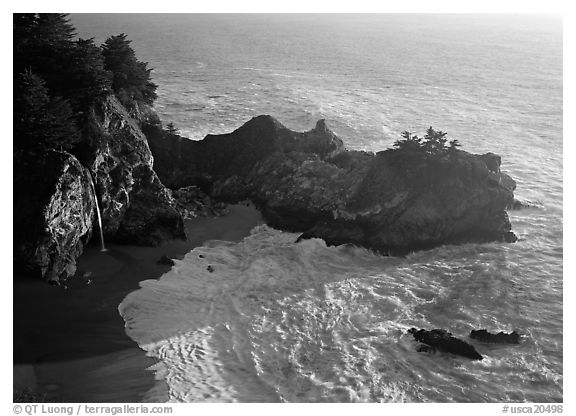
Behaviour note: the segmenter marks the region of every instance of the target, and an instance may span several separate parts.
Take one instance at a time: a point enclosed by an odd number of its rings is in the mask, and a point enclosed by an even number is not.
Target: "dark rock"
[[[172,192],[172,195],[176,202],[176,208],[182,217],[186,219],[195,218],[200,216],[204,217],[213,216],[221,216],[226,215],[229,211],[227,204],[215,201],[215,200],[207,195],[197,186],[192,185],[187,187],[177,189]]]
[[[472,330],[470,334],[470,338],[475,339],[479,341],[487,343],[510,344],[519,344],[520,340],[520,336],[515,330],[511,333],[505,333],[501,331],[499,333],[495,334],[488,332],[485,328],[480,330]]]
[[[185,238],[183,221],[175,202],[152,168],[153,160],[147,141],[138,124],[113,95],[94,105],[85,116],[82,141],[74,149],[74,155],[53,151],[34,157],[22,155],[15,156],[14,182],[14,260],[18,273],[27,272],[55,281],[74,276],[76,259],[90,238],[94,222],[96,198],[101,209],[105,239],[129,244],[156,245],[168,239]],[[134,109],[142,120],[149,123],[154,119],[151,108]]]
[[[490,172],[496,173],[500,173],[501,160],[500,156],[490,152],[480,156],[480,158],[486,165],[486,166]]]
[[[209,188],[219,179],[227,179],[235,175],[242,178],[249,174],[255,165],[274,153],[289,153],[295,151],[325,156],[343,148],[343,142],[328,129],[323,121],[319,121],[314,129],[304,133],[294,132],[285,127],[269,115],[261,115],[250,120],[232,133],[220,135],[208,135],[201,141],[194,141],[175,136],[165,137],[159,129],[152,126],[143,129],[147,136],[155,161],[154,168],[165,185],[173,189],[180,188],[191,185],[197,185],[203,188]]]
[[[76,260],[82,252],[84,246],[90,238],[95,216],[95,201],[89,172],[71,153],[52,151],[32,161],[20,161],[26,166],[19,166],[14,172],[14,253],[15,267],[54,282],[66,279],[74,275],[76,271]]]
[[[459,150],[447,152],[440,157],[408,156],[392,149],[375,154],[344,149],[342,142],[320,121],[312,131],[304,133],[291,132],[270,116],[258,116],[232,133],[218,136],[209,135],[202,141],[151,135],[150,143],[155,159],[155,167],[163,181],[171,186],[197,186],[214,198],[230,202],[251,200],[262,213],[267,223],[276,228],[303,233],[301,238],[322,238],[329,244],[351,243],[389,254],[404,254],[445,244],[499,241],[514,242],[515,238],[505,209],[513,200],[514,180],[500,170],[500,157],[494,154],[476,155]]]
[[[164,255],[160,257],[160,258],[157,262],[157,264],[172,266],[176,265],[175,264],[175,262],[171,259],[165,255]]]
[[[214,272],[214,267],[211,265],[210,264],[207,268],[207,271],[211,273]]]
[[[152,168],[153,160],[147,141],[138,124],[114,96],[109,96],[106,100],[95,106],[89,117],[90,130],[85,141],[82,161],[93,172],[97,192],[100,200],[105,238],[119,242],[140,245],[156,245],[163,241],[174,238],[185,238],[183,222],[180,214],[176,209],[176,204],[168,191],[161,182]]]
[[[473,346],[460,339],[453,337],[451,333],[441,329],[424,330],[424,329],[417,330],[416,328],[410,328],[407,333],[412,334],[415,340],[423,343],[431,347],[432,351],[437,350],[450,353],[472,359],[477,360],[481,360],[484,358],[475,349]]]
[[[525,200],[514,198],[514,200],[508,205],[506,209],[509,210],[514,210],[535,209],[541,209],[543,205],[541,204],[543,203],[533,201]]]
[[[419,352],[426,352],[435,353],[436,351],[437,350],[433,347],[432,347],[428,345],[422,344],[420,345],[419,345],[416,351]]]
[[[182,216],[176,209],[168,190],[162,184],[152,170],[145,166],[139,166],[133,169],[133,176],[135,181],[132,191],[130,205],[122,219],[120,226],[115,236],[115,241],[128,244],[156,246],[165,241],[176,238],[186,240]]]

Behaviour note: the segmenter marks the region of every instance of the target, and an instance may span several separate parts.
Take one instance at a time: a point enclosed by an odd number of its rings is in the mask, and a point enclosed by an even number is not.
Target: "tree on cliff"
[[[111,86],[112,74],[105,69],[104,60],[101,50],[94,42],[93,38],[85,39],[80,38],[75,42],[71,57],[70,67],[68,71],[68,81],[71,88],[70,98],[79,110],[84,111],[93,103],[104,97],[111,92]]]
[[[73,112],[68,100],[58,97],[50,98],[46,84],[42,78],[28,70],[19,75],[14,87],[14,148],[15,154],[40,154],[49,149],[55,149],[70,150],[80,139],[80,135],[73,118]]]
[[[430,126],[427,130],[425,135],[423,139],[423,149],[431,155],[439,154],[445,151],[447,147],[446,145],[447,141],[446,137],[447,133],[440,130],[436,131]]]
[[[178,135],[179,133],[179,131],[175,126],[173,122],[169,122],[167,125],[166,131],[171,135]]]
[[[137,60],[135,53],[130,45],[131,41],[126,39],[126,34],[122,34],[109,37],[102,46],[102,51],[104,58],[105,68],[112,72],[112,89],[121,102],[127,106],[134,102],[151,105],[157,97],[156,92],[157,85],[152,82],[150,75],[151,69],[146,67],[149,64]]]
[[[66,14],[58,13],[48,13],[46,14],[15,14],[13,18],[14,34],[14,73],[19,74],[26,70],[30,69],[43,78],[52,94],[62,96],[64,90],[68,88],[68,73],[74,42],[75,31]]]
[[[402,140],[397,140],[393,145],[393,149],[409,153],[419,152],[422,148],[422,139],[416,135],[412,135],[409,131],[403,131],[401,134]]]
[[[110,91],[111,81],[111,75],[104,68],[103,58],[100,50],[91,39],[74,41],[75,31],[66,14],[14,14],[13,18],[14,40],[14,74],[15,78],[26,71],[30,71],[42,78],[50,96],[55,97],[62,97],[68,99],[75,113],[82,114],[87,110],[88,106]]]
[[[398,140],[394,142],[392,151],[397,151],[409,156],[418,156],[426,158],[437,158],[443,156],[449,151],[455,151],[461,144],[455,139],[450,141],[446,138],[447,133],[440,130],[436,131],[430,126],[427,130],[425,136],[421,138],[406,131],[401,132],[402,139]]]

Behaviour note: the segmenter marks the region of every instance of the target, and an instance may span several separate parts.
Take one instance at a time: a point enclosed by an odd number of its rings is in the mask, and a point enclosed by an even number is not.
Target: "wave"
[[[160,360],[154,371],[169,385],[168,401],[346,402],[425,401],[540,401],[561,400],[561,374],[553,364],[542,360],[541,345],[546,345],[527,317],[526,311],[518,301],[523,285],[514,278],[515,267],[497,245],[470,245],[443,248],[413,255],[406,259],[383,257],[360,248],[346,246],[327,247],[322,240],[314,239],[295,243],[297,235],[259,226],[241,243],[212,241],[190,252],[159,280],[142,281],[140,289],[128,295],[119,308],[126,322],[126,331],[148,354]],[[476,345],[478,350],[488,358],[480,364],[446,354],[430,355],[417,353],[413,339],[405,333],[410,326],[447,328],[460,337],[479,327],[502,330],[518,329],[530,335],[524,344],[511,350]],[[530,387],[531,380],[539,383],[537,390]]]

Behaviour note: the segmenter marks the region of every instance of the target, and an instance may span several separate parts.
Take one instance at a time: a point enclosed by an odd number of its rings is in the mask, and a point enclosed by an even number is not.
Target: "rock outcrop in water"
[[[434,158],[408,154],[392,149],[376,153],[346,150],[341,140],[321,120],[310,132],[300,133],[291,131],[269,116],[257,116],[230,134],[206,136],[203,141],[192,141],[174,136],[163,135],[151,128],[146,131],[155,161],[154,168],[164,183],[173,188],[196,185],[215,198],[229,202],[251,199],[262,212],[268,224],[281,229],[303,233],[302,238],[322,238],[329,244],[354,244],[370,248],[383,253],[400,254],[441,245],[471,242],[516,241],[505,209],[513,200],[514,181],[500,170],[500,157],[494,154],[476,155],[456,149]]]
[[[52,151],[36,159],[25,159],[26,166],[15,166],[14,185],[14,255],[16,268],[56,281],[74,275],[76,259],[89,239],[95,222],[95,200],[90,182],[93,178],[102,216],[105,240],[138,245],[156,245],[168,239],[185,238],[183,220],[169,191],[162,183],[152,168],[153,160],[147,141],[138,124],[114,96],[110,95],[92,107],[81,144],[74,152],[76,156],[63,152]]]
[[[544,206],[541,202],[537,201],[524,200],[522,199],[514,198],[514,199],[510,205],[508,205],[507,209],[516,211],[520,210],[531,209],[540,209]]]
[[[475,339],[479,341],[487,343],[508,344],[520,344],[520,335],[515,331],[509,333],[505,333],[501,330],[499,333],[495,334],[488,332],[485,328],[480,330],[472,330],[470,334],[470,338]]]
[[[477,352],[473,346],[460,339],[453,337],[451,333],[441,329],[424,330],[424,329],[417,330],[416,328],[412,328],[407,331],[413,336],[415,340],[429,346],[432,352],[439,351],[448,352],[457,355],[476,360],[481,360],[483,359],[482,355]],[[424,351],[422,348],[418,351]]]

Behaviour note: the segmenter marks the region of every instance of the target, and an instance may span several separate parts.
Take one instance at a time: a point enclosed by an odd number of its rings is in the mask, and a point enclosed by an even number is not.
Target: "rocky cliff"
[[[14,167],[14,255],[16,268],[40,275],[51,280],[65,279],[75,274],[75,261],[90,238],[93,226],[97,199],[102,215],[105,240],[138,245],[156,245],[167,239],[185,238],[182,218],[169,191],[164,186],[152,168],[153,160],[147,141],[138,124],[113,95],[108,97],[92,107],[84,127],[83,139],[73,154],[52,151],[37,158],[25,158]],[[96,200],[92,187],[92,180],[96,194]]]
[[[115,240],[119,242],[146,245],[156,245],[167,238],[179,237],[185,238],[182,218],[175,208],[175,202],[152,168],[153,158],[146,137],[142,132],[137,121],[131,117],[114,96],[109,96],[105,101],[94,107],[89,117],[90,131],[84,144],[82,161],[94,175],[97,192],[101,202],[104,234],[106,239]]]
[[[310,132],[300,133],[291,131],[269,116],[258,116],[232,133],[223,135],[208,135],[204,140],[195,142],[178,137],[147,133],[155,160],[155,168],[163,182],[172,187],[195,185],[201,187],[213,197],[230,202],[250,199],[260,208],[269,224],[278,228],[303,233],[302,238],[319,237],[331,244],[350,243],[367,247],[384,253],[401,254],[444,244],[472,242],[516,241],[505,209],[513,200],[514,180],[500,170],[501,158],[495,154],[477,155],[454,149],[435,157],[405,153],[394,149],[373,153],[346,150],[341,140],[321,120]]]
[[[193,141],[173,135],[169,140],[163,140],[164,136],[157,127],[149,127],[145,130],[155,161],[154,168],[165,185],[174,189],[190,185],[210,186],[216,181],[233,177],[246,178],[252,171],[255,165],[263,161],[273,154],[278,152],[286,154],[300,152],[325,156],[334,151],[343,148],[343,142],[327,129],[323,121],[318,122],[317,126],[309,132],[301,133],[291,131],[270,116],[258,116],[253,119],[230,134],[216,135],[208,135],[203,141]]]
[[[81,165],[75,157],[68,153],[51,151],[45,157],[15,169],[14,182],[14,251],[15,267],[32,273],[37,272],[50,281],[58,281],[61,275],[72,276],[76,271],[75,260],[82,252],[84,244],[90,239],[92,228],[94,224],[95,202],[89,170]]]

